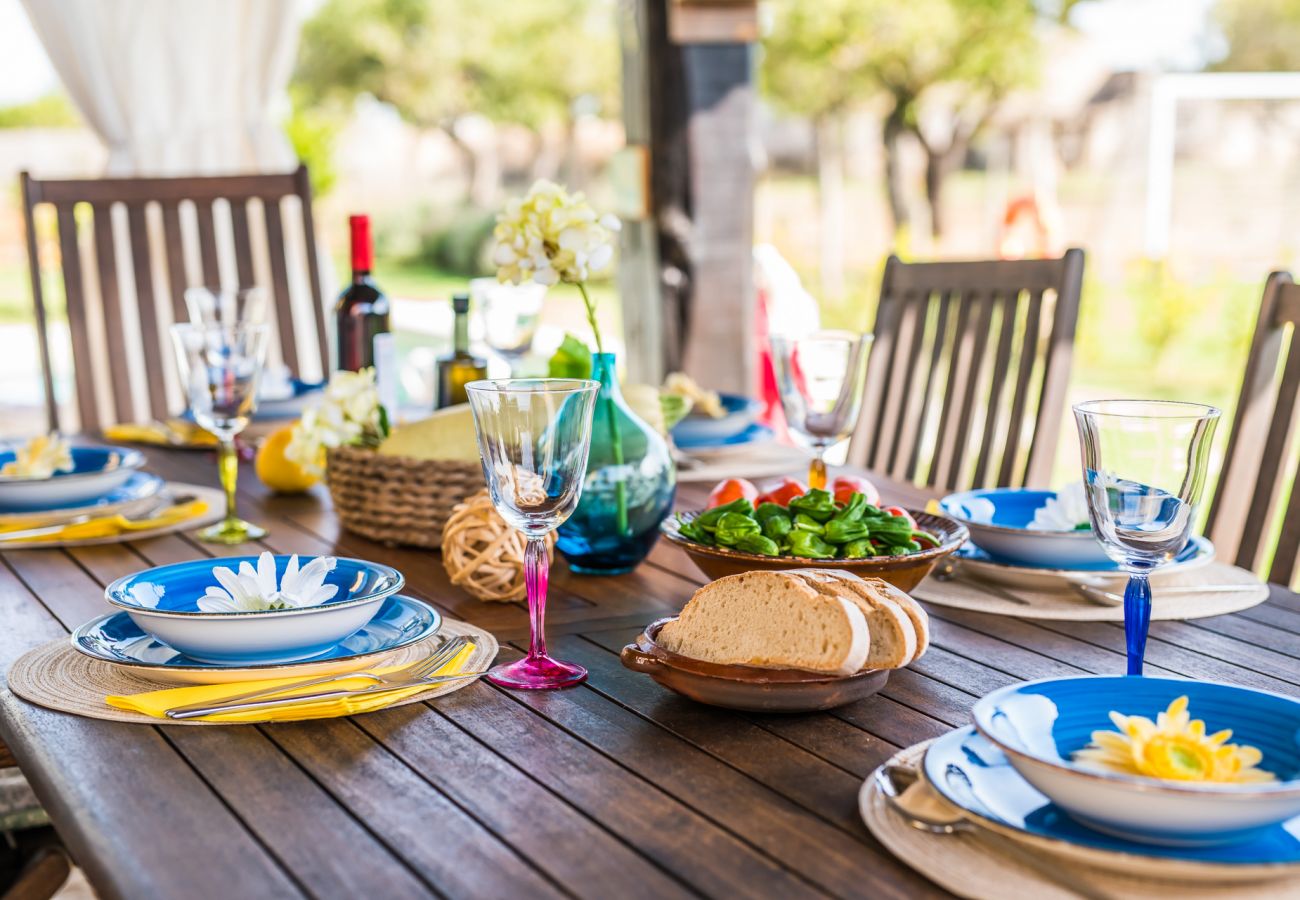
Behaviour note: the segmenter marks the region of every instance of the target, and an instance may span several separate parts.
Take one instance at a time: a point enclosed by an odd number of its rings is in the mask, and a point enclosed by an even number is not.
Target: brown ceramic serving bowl
[[[865,670],[846,677],[800,670],[717,664],[694,659],[663,649],[655,640],[660,630],[671,618],[654,621],[633,643],[624,646],[620,661],[629,669],[647,674],[661,685],[692,700],[709,705],[747,711],[770,713],[795,713],[819,711],[844,705],[876,693],[887,682],[888,670]]]
[[[700,544],[681,535],[676,516],[666,519],[660,528],[664,537],[687,553],[699,569],[710,579],[757,570],[786,570],[804,568],[842,569],[863,577],[878,577],[905,591],[915,588],[940,560],[955,552],[968,538],[968,531],[964,525],[949,517],[909,509],[919,528],[936,536],[940,542],[939,547],[903,555],[854,559],[811,559],[789,556],[768,557],[727,548]],[[685,512],[679,514],[688,521],[699,512]]]

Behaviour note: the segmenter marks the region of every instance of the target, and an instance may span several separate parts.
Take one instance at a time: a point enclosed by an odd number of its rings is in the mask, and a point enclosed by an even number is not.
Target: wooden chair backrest
[[[149,416],[161,419],[176,411],[169,401],[165,373],[175,371],[165,323],[188,320],[183,292],[192,285],[265,287],[283,361],[296,377],[311,356],[317,357],[311,375],[328,373],[329,352],[307,169],[302,167],[284,174],[78,180],[38,180],[23,172],[20,176],[31,277],[50,429],[60,428],[59,412],[51,363],[50,330],[37,243],[36,208],[47,203],[54,208],[75,380],[75,396],[81,431],[91,432],[113,422],[138,420],[137,389],[143,386]],[[297,198],[301,219],[301,244],[306,265],[291,265],[297,256],[286,237],[286,198]],[[289,273],[301,276],[304,267],[312,308],[295,316]],[[234,278],[222,276],[218,247],[223,242],[232,248]],[[96,375],[109,381],[106,399],[97,398]],[[299,333],[315,330],[308,349],[299,351]],[[127,366],[126,356],[138,346],[143,365]],[[86,231],[85,249],[94,260],[84,261],[78,225]],[[229,230],[223,233],[224,218],[213,211],[228,207]],[[255,259],[265,259],[265,276],[255,274]],[[183,221],[195,221],[187,246]],[[92,312],[101,326],[92,329]],[[118,259],[129,262],[121,272]]]
[[[1300,544],[1300,494],[1293,487],[1300,470],[1294,470],[1296,409],[1300,394],[1300,346],[1297,342],[1297,327],[1300,323],[1300,288],[1288,272],[1273,272],[1267,279],[1223,464],[1209,512],[1206,533],[1215,542],[1218,558],[1252,570],[1262,567],[1271,551],[1267,580],[1287,586],[1293,583]],[[1282,498],[1286,498],[1284,511],[1278,508]]]
[[[1060,433],[1078,313],[1084,263],[1084,251],[1070,248],[1060,259],[905,263],[891,255],[885,267],[862,412],[849,452],[849,461],[895,477],[947,491],[989,486],[1047,485]]]

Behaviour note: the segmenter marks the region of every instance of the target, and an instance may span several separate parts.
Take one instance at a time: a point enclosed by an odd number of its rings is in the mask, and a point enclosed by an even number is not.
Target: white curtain
[[[129,176],[219,174],[238,172],[288,171],[297,160],[279,124],[288,110],[285,87],[293,65],[301,14],[299,0],[23,0],[29,17],[70,97],[109,148],[108,175]]]

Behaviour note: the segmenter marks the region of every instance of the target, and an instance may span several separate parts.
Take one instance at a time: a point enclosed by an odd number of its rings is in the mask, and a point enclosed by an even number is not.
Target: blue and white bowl
[[[1078,822],[1104,833],[1146,843],[1180,846],[1208,846],[1249,840],[1262,830],[1300,815],[1300,701],[1273,693],[1211,682],[1130,676],[1082,676],[1028,682],[1003,688],[979,700],[973,709],[976,729],[1000,749],[1023,778]],[[1072,762],[1072,755],[1089,744],[1093,730],[1114,730],[1109,711],[1155,719],[1174,699],[1187,695],[1191,717],[1205,720],[1208,730],[1232,729],[1232,743],[1255,746],[1264,754],[1260,767],[1277,775],[1276,783],[1212,784],[1173,781],[1098,771]]]
[[[403,588],[405,576],[390,567],[356,559],[338,558],[335,568],[326,576],[325,584],[339,587],[334,598],[317,606],[280,610],[210,613],[201,611],[196,604],[209,586],[219,583],[211,571],[219,566],[236,570],[242,561],[256,567],[256,557],[227,557],[161,566],[119,579],[106,588],[107,602],[125,611],[140,629],[191,658],[205,662],[233,665],[288,662],[320,656],[369,623],[381,608],[383,600]],[[276,556],[277,579],[283,576],[289,556]],[[305,566],[313,558],[300,556],[300,563]]]
[[[723,417],[716,418],[697,412],[690,413],[674,426],[671,431],[675,442],[684,448],[688,446],[715,446],[741,435],[753,426],[763,405],[758,401],[744,396],[731,394],[720,394],[720,401],[725,413]]]
[[[69,472],[57,472],[48,477],[36,479],[0,475],[0,512],[36,512],[87,504],[121,487],[146,460],[139,450],[107,446],[77,446],[70,449],[74,469]],[[0,448],[0,467],[16,458],[14,447]]]
[[[1036,512],[1057,495],[1054,491],[1022,488],[994,488],[951,494],[939,501],[944,513],[967,526],[974,544],[998,560],[1053,569],[1068,569],[1108,562],[1109,558],[1091,529],[1065,531],[1029,529]]]

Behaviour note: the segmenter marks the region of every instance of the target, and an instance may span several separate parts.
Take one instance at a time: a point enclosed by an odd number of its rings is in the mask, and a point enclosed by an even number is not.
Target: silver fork
[[[215,708],[223,708],[251,701],[261,700],[308,687],[313,687],[358,678],[369,679],[376,686],[398,685],[426,678],[453,658],[471,641],[466,636],[458,636],[448,641],[431,655],[402,669],[382,675],[369,672],[342,673],[304,681],[284,686],[262,689],[226,698],[216,703],[208,701],[180,706],[167,710],[166,714],[169,718],[182,719],[207,714]],[[300,698],[284,698],[296,700]]]

